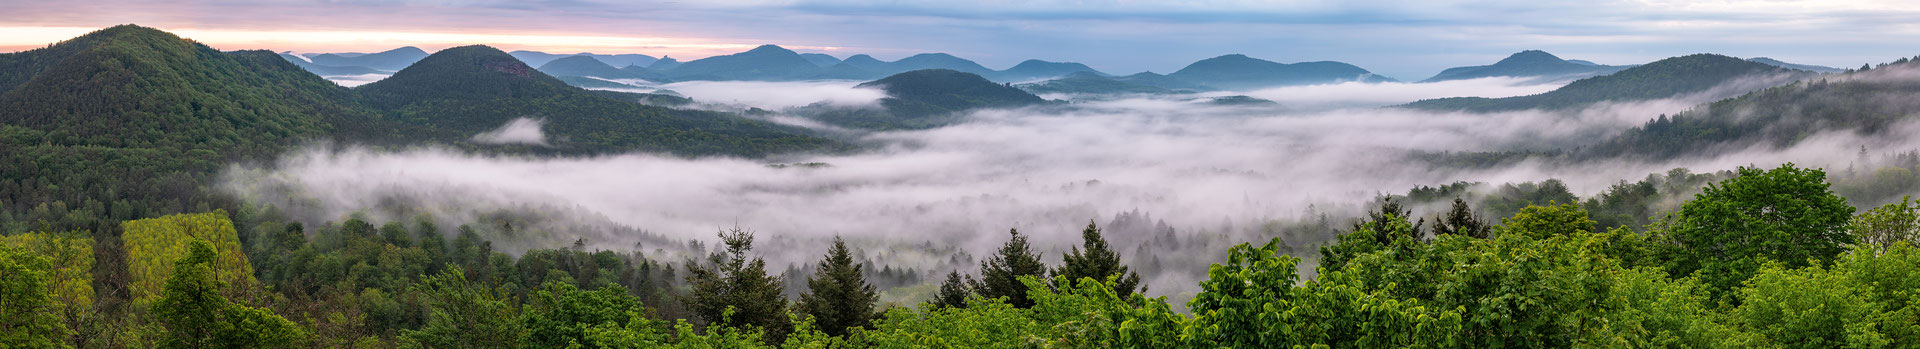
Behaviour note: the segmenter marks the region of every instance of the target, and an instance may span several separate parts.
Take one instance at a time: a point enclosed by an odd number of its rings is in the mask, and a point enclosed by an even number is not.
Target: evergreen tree
[[[783,338],[788,325],[786,300],[782,294],[782,278],[768,274],[764,260],[757,258],[748,259],[746,254],[752,249],[753,233],[737,227],[717,234],[728,248],[726,254],[712,254],[706,264],[688,263],[686,280],[693,289],[684,302],[697,318],[712,326],[751,326],[765,331],[768,343],[779,343]]]
[[[812,277],[807,280],[810,292],[801,295],[798,305],[802,312],[813,317],[816,326],[829,335],[844,336],[851,327],[870,327],[872,319],[876,317],[873,306],[877,299],[877,291],[861,276],[862,265],[854,263],[850,252],[841,238],[836,237],[826,257],[818,265]]]
[[[1017,229],[1012,229],[1010,233],[1011,239],[991,257],[982,263],[980,280],[970,280],[971,287],[977,294],[987,298],[1007,298],[1007,303],[1020,308],[1029,308],[1035,303],[1028,298],[1026,285],[1017,279],[1022,276],[1044,277],[1047,267],[1040,261],[1041,256],[1033,252],[1026,238],[1018,234]]]
[[[962,308],[966,307],[966,298],[970,296],[971,292],[962,277],[957,271],[952,271],[949,275],[938,291],[931,303],[936,306],[941,307]]]
[[[1082,232],[1084,251],[1077,247],[1063,257],[1063,265],[1053,271],[1053,278],[1057,281],[1069,286],[1073,285],[1083,278],[1091,278],[1103,282],[1109,277],[1116,277],[1113,287],[1116,294],[1124,296],[1135,292],[1135,287],[1141,287],[1140,291],[1144,291],[1144,287],[1139,286],[1140,278],[1138,274],[1129,270],[1128,266],[1122,264],[1119,256],[1110,247],[1106,239],[1102,236],[1101,231],[1092,221]]]
[[[1471,209],[1464,199],[1455,198],[1450,211],[1442,217],[1436,220],[1434,231],[1434,236],[1455,234],[1484,239],[1489,237],[1492,227],[1488,222],[1480,218],[1478,214]]]

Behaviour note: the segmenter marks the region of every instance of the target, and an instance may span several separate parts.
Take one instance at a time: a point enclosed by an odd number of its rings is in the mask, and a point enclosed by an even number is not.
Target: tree
[[[798,305],[802,313],[811,316],[821,331],[833,336],[844,336],[849,328],[857,327],[868,328],[875,317],[874,304],[877,300],[876,289],[864,279],[861,273],[862,265],[853,263],[853,259],[843,240],[837,236],[827,255],[817,266],[812,277],[807,280],[809,292],[801,295]]]
[[[440,348],[519,347],[526,331],[518,317],[518,311],[507,296],[495,288],[475,284],[466,279],[464,271],[458,267],[451,267],[441,273],[423,279],[412,290],[422,295],[428,312],[427,324],[418,330],[402,330],[399,335],[401,348]]]
[[[1495,235],[1504,236],[1511,235],[1533,239],[1543,239],[1551,237],[1595,232],[1597,222],[1589,218],[1587,211],[1574,204],[1538,206],[1531,205],[1522,209],[1512,217],[1502,219],[1503,225],[1495,230]]]
[[[724,254],[712,254],[706,264],[688,263],[686,280],[693,289],[684,301],[696,317],[708,324],[711,332],[717,326],[729,327],[750,326],[765,332],[768,343],[777,343],[784,339],[783,335],[787,328],[787,305],[782,293],[782,279],[768,274],[763,259],[756,257],[749,260],[746,255],[752,248],[753,232],[736,227],[718,234],[728,251]]]
[[[1194,316],[1182,336],[1190,340],[1188,347],[1278,348],[1335,345],[1358,347],[1420,347],[1453,346],[1462,331],[1462,315],[1448,308],[1427,306],[1417,299],[1396,299],[1388,295],[1366,291],[1354,278],[1342,277],[1340,271],[1329,271],[1321,278],[1296,287],[1298,258],[1279,254],[1282,243],[1277,237],[1258,248],[1244,243],[1229,249],[1226,263],[1214,264],[1209,268],[1207,278],[1200,283],[1201,290],[1188,305]]]
[[[1913,244],[1920,244],[1920,208],[1908,196],[1898,203],[1890,203],[1857,215],[1850,222],[1850,234],[1854,236],[1858,244],[1879,251],[1889,249],[1895,242],[1904,241]]]
[[[1043,277],[1047,268],[1040,260],[1041,257],[1033,252],[1026,238],[1017,233],[1017,228],[1010,231],[1010,240],[997,251],[995,255],[984,261],[981,268],[981,278],[970,282],[970,288],[982,297],[991,298],[1005,298],[1007,303],[1019,308],[1024,309],[1032,306],[1033,302],[1028,298],[1026,285],[1017,279],[1021,276]]]
[[[216,256],[212,245],[201,239],[191,239],[187,256],[176,262],[176,267],[158,298],[153,302],[152,309],[157,321],[167,329],[159,344],[162,348],[224,348],[291,347],[300,346],[307,335],[298,325],[269,311],[232,303],[219,291],[223,283],[217,280],[212,269]]]
[[[1434,227],[1434,236],[1457,234],[1477,238],[1488,238],[1493,226],[1478,216],[1469,206],[1465,200],[1456,197],[1453,202],[1451,210],[1442,217],[1438,218]]]
[[[1102,283],[1109,277],[1117,278],[1113,285],[1115,293],[1122,296],[1134,293],[1141,282],[1138,274],[1129,270],[1128,266],[1122,264],[1118,255],[1110,247],[1106,239],[1101,234],[1101,230],[1091,221],[1082,233],[1084,251],[1079,248],[1073,248],[1069,254],[1063,256],[1063,265],[1053,271],[1053,276],[1056,281],[1071,285],[1077,283],[1083,278],[1091,278]]]
[[[596,343],[588,336],[589,328],[600,327],[610,328],[626,325],[637,320],[643,323],[651,323],[641,315],[645,310],[638,298],[628,295],[624,287],[614,285],[591,291],[580,290],[574,285],[556,282],[549,282],[529,299],[530,303],[523,314],[522,321],[527,331],[527,346],[537,348],[564,348],[574,345],[592,345]]]
[[[965,307],[967,298],[973,294],[968,287],[967,282],[962,280],[962,276],[956,271],[952,271],[940,287],[934,299],[931,301],[932,305],[939,307]]]
[[[1684,204],[1661,234],[1677,248],[1665,258],[1672,261],[1668,270],[1677,277],[1701,272],[1703,281],[1715,287],[1716,297],[1737,287],[1767,262],[1777,262],[1788,268],[1810,266],[1810,260],[1830,261],[1855,240],[1846,229],[1855,209],[1830,190],[1823,171],[1816,169],[1801,169],[1788,164],[1772,170],[1743,167],[1738,170],[1738,176],[1708,187]]]
[[[1355,224],[1352,231],[1339,235],[1334,243],[1323,246],[1319,249],[1321,257],[1318,267],[1327,271],[1335,271],[1343,269],[1349,261],[1362,255],[1391,247],[1397,244],[1418,244],[1418,226],[1410,222],[1403,215],[1408,212],[1399,208],[1398,204],[1388,201],[1378,213],[1371,216],[1369,220]]]
[[[54,302],[48,293],[49,271],[54,269],[46,260],[25,250],[0,245],[0,276],[0,300],[0,343],[6,343],[0,346],[31,348],[46,348],[69,347],[62,341],[70,332],[56,315],[59,305]]]

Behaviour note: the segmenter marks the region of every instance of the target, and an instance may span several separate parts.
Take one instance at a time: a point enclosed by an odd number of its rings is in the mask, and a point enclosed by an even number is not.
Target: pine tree
[[[1101,231],[1092,221],[1082,232],[1084,252],[1081,248],[1075,248],[1067,255],[1063,257],[1063,265],[1053,271],[1053,277],[1056,281],[1068,284],[1076,283],[1084,277],[1104,282],[1108,277],[1116,277],[1116,281],[1112,286],[1116,294],[1124,297],[1135,292],[1135,288],[1139,287],[1140,279],[1138,274],[1129,270],[1128,266],[1122,264],[1119,256],[1110,247],[1106,239],[1102,236]]]
[[[1456,234],[1483,239],[1488,237],[1492,227],[1489,223],[1481,219],[1468,205],[1463,199],[1455,198],[1451,210],[1443,217],[1437,219],[1434,228],[1435,236],[1451,234]]]
[[[1047,268],[1040,260],[1040,256],[1032,252],[1031,248],[1026,238],[1022,236],[1015,229],[1010,231],[1011,239],[991,257],[982,264],[980,280],[970,280],[971,288],[978,294],[986,298],[1007,298],[1007,303],[1023,309],[1030,307],[1035,303],[1028,298],[1026,285],[1017,279],[1022,276],[1043,277]]]
[[[809,293],[801,295],[798,305],[802,312],[813,317],[816,326],[829,335],[844,336],[851,327],[869,327],[875,317],[874,304],[877,299],[875,288],[864,279],[861,272],[863,265],[854,263],[850,252],[841,238],[836,237],[825,259],[819,263],[812,277],[808,279]]]
[[[956,271],[952,271],[948,276],[946,280],[941,286],[932,303],[937,306],[942,307],[962,308],[966,307],[966,300],[971,294],[966,282],[962,280],[962,276]]]
[[[760,258],[748,259],[746,254],[752,249],[753,233],[737,227],[718,233],[728,251],[724,254],[712,254],[705,265],[688,262],[686,280],[693,289],[684,302],[695,316],[711,326],[752,326],[766,332],[764,338],[770,343],[778,343],[783,340],[788,324],[786,300],[782,294],[782,278],[768,274],[764,261]]]

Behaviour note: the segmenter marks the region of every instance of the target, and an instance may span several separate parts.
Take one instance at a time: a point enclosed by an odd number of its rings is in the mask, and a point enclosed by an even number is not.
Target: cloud
[[[472,137],[475,142],[490,144],[523,144],[543,146],[549,146],[542,131],[542,127],[545,121],[541,119],[523,117],[514,119],[497,129],[479,134]]]
[[[344,75],[322,76],[322,77],[339,85],[346,87],[355,87],[378,81],[390,76],[390,74],[363,74],[359,75]]]
[[[873,106],[878,104],[878,100],[886,97],[885,93],[877,89],[853,88],[863,81],[839,80],[790,82],[724,81],[694,81],[665,84],[659,88],[671,90],[703,103],[737,104],[773,110],[803,106],[817,102],[846,106]]]

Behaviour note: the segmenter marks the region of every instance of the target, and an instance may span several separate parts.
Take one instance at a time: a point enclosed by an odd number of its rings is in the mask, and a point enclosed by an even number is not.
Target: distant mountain
[[[616,68],[590,56],[571,56],[553,60],[543,65],[537,69],[549,75],[562,77],[569,76],[594,77],[612,79],[623,79],[638,78],[634,73]]]
[[[1790,69],[1809,71],[1819,73],[1835,73],[1844,71],[1844,69],[1814,65],[1797,64],[1789,63],[1765,57],[1757,57],[1747,59],[1748,61]]]
[[[1556,80],[1568,80],[1612,73],[1630,67],[1624,66],[1607,66],[1588,63],[1583,64],[1565,60],[1544,51],[1530,50],[1516,53],[1491,65],[1459,67],[1444,70],[1435,76],[1421,82],[1433,82],[1493,77],[1514,77],[1537,78]]]
[[[818,66],[825,67],[830,67],[839,64],[841,60],[830,55],[817,53],[803,53],[800,54],[802,58]]]
[[[820,148],[830,142],[804,135],[805,131],[720,113],[666,109],[613,99],[572,86],[532,68],[508,54],[487,46],[464,46],[440,51],[388,78],[356,88],[367,104],[384,110],[391,119],[404,123],[408,138],[457,142],[525,116],[545,119],[544,131],[550,138],[570,140],[553,144],[565,151],[590,153],[641,150],[693,155],[720,154],[757,156],[775,152]]]
[[[427,56],[427,52],[416,47],[408,46],[377,53],[347,56],[339,54],[321,54],[310,57],[312,63],[316,65],[343,67],[364,67],[382,70],[393,71],[401,70]]]
[[[520,50],[508,53],[530,66],[539,67],[558,59],[575,56],[589,56],[607,65],[614,67],[623,67],[631,65],[645,66],[653,63],[658,60],[651,56],[640,54],[619,54],[615,55],[587,53],[567,54],[557,54],[535,51]]]
[[[856,88],[880,89],[889,96],[879,101],[883,109],[850,108],[815,105],[799,112],[803,115],[839,126],[873,129],[919,128],[936,126],[950,121],[961,112],[984,108],[1010,108],[1045,104],[1049,102],[1025,91],[988,80],[976,74],[944,69],[930,69],[906,72],[857,85]]]
[[[297,66],[316,75],[327,76],[361,75],[368,74],[381,74],[390,72],[366,67],[346,67],[326,66],[314,64],[303,58],[283,53],[280,53],[280,57]]]
[[[891,62],[879,60],[863,53],[841,60],[822,54],[801,54],[773,45],[763,45],[747,52],[706,58],[680,64],[664,59],[647,68],[675,81],[702,80],[729,80],[774,81],[832,79],[857,80],[870,80],[915,70],[940,69],[954,70],[982,76],[994,81],[1011,82],[1022,82],[1063,76],[1074,72],[1095,70],[1078,63],[1061,63],[1030,60],[1004,71],[996,71],[969,60],[943,53],[922,53]]]
[[[1021,89],[1034,93],[1101,94],[1162,94],[1176,92],[1171,89],[1129,82],[1091,72],[1077,72],[1058,78],[1041,82],[1016,85]]]
[[[182,188],[211,185],[210,175],[233,161],[270,159],[305,139],[322,139],[346,125],[365,124],[374,114],[353,102],[353,92],[305,71],[272,51],[223,52],[152,28],[121,24],[38,49],[0,54],[0,136],[0,178],[68,184],[33,186],[0,185],[0,195],[17,203],[65,201],[69,203],[174,202],[176,207],[116,205],[114,214],[130,217],[189,209],[196,191]]]
[[[790,80],[806,78],[818,73],[821,68],[793,51],[773,45],[763,45],[748,51],[729,55],[710,57],[683,63],[676,67],[659,71],[670,78],[678,80],[766,80],[773,81]]]
[[[683,63],[676,59],[669,57],[663,57],[651,64],[643,65],[648,69],[656,71],[664,71],[671,70],[680,66]]]
[[[1096,70],[1083,64],[1067,62],[1053,62],[1031,59],[1022,62],[1008,69],[991,73],[990,79],[995,81],[1020,82],[1062,77],[1077,73],[1093,73],[1097,75],[1103,75]]]
[[[1461,97],[1424,100],[1405,105],[1410,108],[1433,110],[1452,110],[1477,112],[1534,109],[1557,109],[1584,106],[1599,102],[1661,99],[1705,91],[1741,78],[1760,76],[1766,74],[1789,74],[1789,70],[1721,55],[1707,54],[1696,54],[1665,59],[1610,74],[1578,80],[1549,92],[1535,95],[1500,98]]]
[[[1243,89],[1298,85],[1336,83],[1352,81],[1371,82],[1385,82],[1393,79],[1375,75],[1364,69],[1345,63],[1327,61],[1284,64],[1253,58],[1239,54],[1231,54],[1198,61],[1166,76],[1217,89]]]
[[[1911,96],[1920,95],[1920,80],[1904,73],[1920,68],[1920,62],[1903,59],[1888,66],[1770,88],[1715,102],[1670,116],[1663,115],[1627,132],[1588,148],[1587,157],[1643,157],[1661,159],[1688,156],[1711,156],[1722,152],[1749,149],[1753,147],[1786,148],[1821,132],[1844,131],[1853,136],[1898,135],[1896,125],[1920,115],[1920,104],[1910,103]]]

